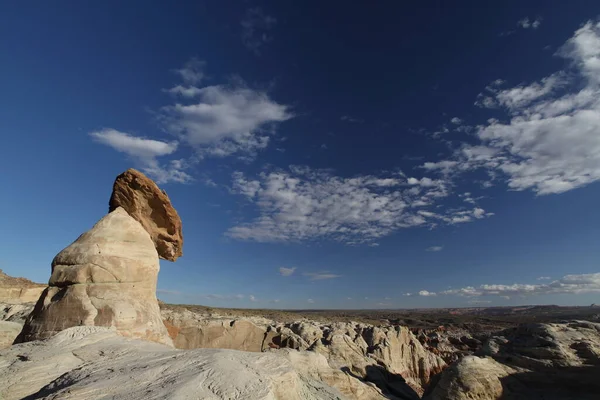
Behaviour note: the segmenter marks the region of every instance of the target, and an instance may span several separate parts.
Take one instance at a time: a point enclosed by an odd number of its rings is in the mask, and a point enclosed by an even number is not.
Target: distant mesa
[[[133,218],[140,223],[149,234],[158,252],[159,257],[172,262],[183,255],[183,248],[182,222],[165,191],[161,190],[153,181],[140,172],[134,169],[129,169],[117,177],[114,183],[109,203],[109,213],[121,206]]]

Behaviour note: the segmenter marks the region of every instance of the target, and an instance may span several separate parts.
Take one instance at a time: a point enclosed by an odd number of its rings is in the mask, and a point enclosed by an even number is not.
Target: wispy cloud
[[[256,302],[259,300],[253,295],[249,295],[248,298],[251,302]]]
[[[319,272],[311,272],[303,273],[303,275],[308,277],[311,281],[323,280],[339,278],[342,276],[340,275],[331,273],[328,271],[323,271]]]
[[[178,103],[163,108],[162,120],[167,131],[180,137],[181,140],[195,149],[200,157],[227,157],[235,154],[246,159],[253,159],[259,151],[265,149],[269,143],[272,124],[285,121],[293,117],[289,107],[271,100],[267,93],[249,88],[242,81],[229,85],[216,85],[199,88],[194,86],[182,89],[178,86],[170,91],[185,92],[190,99],[186,104]]]
[[[256,55],[259,55],[264,45],[274,40],[270,33],[277,22],[276,18],[266,14],[260,7],[254,7],[247,10],[241,22],[242,32],[242,41],[245,47]]]
[[[181,78],[184,83],[188,85],[197,85],[205,79],[205,75],[204,70],[206,66],[206,62],[194,57],[187,61],[182,68],[174,70]]]
[[[348,115],[344,115],[340,117],[340,120],[343,121],[353,123],[363,123],[364,121],[363,119],[355,118]]]
[[[491,119],[486,123],[476,127],[473,135],[480,141],[476,144],[465,144],[455,150],[453,157],[447,160],[425,163],[422,168],[432,172],[437,171],[446,177],[479,169],[485,170],[495,181],[505,178],[509,188],[513,190],[532,190],[539,195],[557,194],[578,188],[600,180],[600,120],[600,24],[591,21],[583,25],[555,54],[569,61],[569,68],[549,75],[533,83],[504,88],[506,81],[495,80],[480,95],[476,104],[485,108],[498,108],[506,113],[507,120]]]
[[[430,292],[426,290],[422,290],[418,292],[418,295],[421,296],[428,297],[434,296],[438,295],[434,292]]]
[[[443,246],[431,246],[426,249],[426,251],[431,252],[438,252],[443,250]]]
[[[475,287],[471,286],[443,291],[441,294],[448,295],[456,295],[468,297],[491,296],[516,296],[531,295],[564,294],[600,293],[600,273],[593,273],[591,274],[567,275],[560,279],[551,282],[547,284],[512,284],[508,285],[502,284],[486,284]]]
[[[291,268],[284,267],[280,267],[279,270],[280,275],[285,276],[290,276],[294,273],[297,268],[295,267],[289,267]]]
[[[241,224],[230,229],[226,234],[233,238],[263,242],[293,241],[308,240],[324,237],[349,244],[370,243],[399,229],[417,226],[435,227],[438,223],[456,224],[492,216],[480,207],[455,209],[445,211],[437,208],[441,200],[449,195],[449,184],[443,179],[406,177],[403,173],[393,173],[383,177],[364,175],[345,178],[333,175],[331,171],[311,169],[307,167],[294,166],[287,170],[264,171],[255,178],[248,178],[241,172],[233,173],[232,192],[242,194],[259,209],[260,216],[251,222]]]
[[[157,294],[176,295],[181,295],[182,293],[183,292],[176,290],[162,289],[158,289],[156,290]]]
[[[309,298],[308,300],[307,298],[307,302],[313,304],[315,301],[314,300]]]
[[[177,141],[167,142],[135,136],[131,134],[119,131],[114,129],[107,128],[101,130],[90,132],[89,135],[97,142],[108,146],[131,157],[138,167],[153,178],[160,184],[172,181],[182,183],[190,182],[192,178],[189,174],[185,172],[186,166],[182,160],[173,160],[166,164],[161,165],[156,158],[169,155],[175,152],[179,146]]]
[[[547,280],[551,280],[551,277],[546,276],[542,276],[537,278],[538,281]]]
[[[531,19],[527,17],[525,17],[517,22],[517,26],[524,29],[538,29],[541,24],[542,20],[541,16],[534,19]]]

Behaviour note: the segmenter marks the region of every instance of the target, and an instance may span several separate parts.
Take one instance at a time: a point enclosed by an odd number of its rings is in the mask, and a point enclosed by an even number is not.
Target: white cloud
[[[513,284],[509,285],[501,284],[485,284],[477,287],[469,286],[463,288],[447,290],[440,293],[447,295],[456,295],[468,297],[491,296],[509,296],[532,295],[565,294],[600,293],[600,273],[591,273],[593,274],[567,275],[560,279],[551,282],[547,284]]]
[[[256,297],[253,295],[249,295],[248,298],[251,302],[255,302],[258,301]]]
[[[313,304],[315,301],[312,299],[307,299],[307,302]]]
[[[310,281],[323,280],[339,278],[342,276],[340,275],[331,273],[328,271],[323,271],[319,272],[303,273],[303,275],[309,277]]]
[[[199,296],[210,300],[241,300],[245,298],[246,297],[242,294],[237,294],[233,295],[229,294],[205,294]]]
[[[273,39],[269,32],[274,27],[277,22],[276,18],[265,14],[261,8],[255,7],[247,10],[241,22],[242,32],[242,41],[245,47],[257,55],[259,55],[262,48],[265,44],[271,42]]]
[[[170,89],[166,90],[165,91],[172,94],[190,98],[195,97],[201,94],[201,89],[195,86],[191,86],[185,87],[181,85],[177,85]]]
[[[451,120],[451,123],[456,125],[460,125],[463,122],[462,119],[461,119],[457,117],[453,117]]]
[[[543,18],[538,17],[532,20],[531,20],[527,17],[518,21],[517,24],[520,27],[524,29],[536,29],[541,25],[542,19]]]
[[[426,251],[431,252],[438,252],[443,250],[443,246],[431,246],[426,249]]]
[[[256,157],[257,152],[267,147],[271,132],[269,128],[273,123],[282,122],[294,117],[287,106],[278,103],[270,99],[267,93],[251,89],[239,83],[233,86],[217,85],[200,88],[186,88],[195,95],[190,104],[177,103],[163,108],[163,121],[167,130],[172,133],[179,136],[184,142],[196,149],[201,157],[208,156],[224,157],[240,153],[243,157],[250,158]],[[176,87],[170,90],[182,91]]]
[[[555,54],[570,61],[570,68],[550,75],[537,82],[505,89],[500,88],[505,82],[496,81],[486,88],[486,94],[481,94],[478,103],[503,109],[509,117],[507,121],[492,119],[476,128],[475,135],[481,142],[475,145],[464,145],[455,152],[452,159],[441,162],[425,163],[422,167],[427,170],[440,172],[449,175],[481,168],[487,171],[494,180],[504,176],[511,190],[532,190],[541,195],[560,193],[584,186],[600,180],[600,101],[600,23],[587,22]]]
[[[551,277],[546,276],[542,276],[537,278],[538,281],[547,280],[551,280]]]
[[[436,293],[434,292],[430,292],[426,290],[422,290],[418,292],[419,296],[429,297],[434,296],[436,296]]]
[[[297,268],[295,267],[288,268],[286,267],[280,267],[279,270],[280,275],[285,276],[290,276],[294,273]]]
[[[193,178],[184,171],[188,167],[183,160],[172,160],[164,166],[158,162],[157,157],[169,155],[175,152],[178,147],[178,141],[167,142],[139,137],[123,132],[118,131],[114,129],[107,128],[97,131],[90,132],[89,135],[97,142],[111,147],[115,150],[126,154],[131,157],[139,168],[154,179],[160,184],[172,181],[182,183],[190,182]]]
[[[403,296],[412,296],[413,294],[409,292],[405,293],[404,292]]]
[[[174,70],[181,78],[185,84],[190,85],[196,85],[200,83],[206,77],[203,71],[207,63],[196,58],[193,58],[186,62],[183,68]]]
[[[259,216],[250,222],[242,223],[229,229],[227,235],[237,239],[269,242],[310,240],[322,237],[349,244],[374,243],[376,239],[386,236],[401,228],[420,226],[434,227],[441,223],[453,224],[459,222],[465,222],[493,215],[478,207],[469,210],[464,208],[446,211],[435,207],[449,194],[448,184],[442,179],[418,178],[406,178],[400,173],[394,173],[384,177],[365,175],[346,178],[333,175],[330,171],[294,166],[287,171],[279,170],[264,172],[254,179],[250,179],[240,172],[234,173],[231,191],[243,195],[258,208]],[[435,212],[426,210],[426,206],[435,208]]]

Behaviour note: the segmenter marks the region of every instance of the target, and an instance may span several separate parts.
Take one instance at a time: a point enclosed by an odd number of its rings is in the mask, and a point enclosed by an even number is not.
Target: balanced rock
[[[151,237],[145,229],[122,208],[117,208],[99,221],[95,226],[58,254],[52,262],[52,274],[49,281],[49,286],[42,294],[15,343],[47,338],[67,328],[77,326],[94,326],[113,327],[123,336],[139,338],[172,345],[171,340],[162,321],[156,295],[156,288],[159,265],[158,255]]]
[[[129,169],[117,177],[113,186],[113,191],[109,203],[109,213],[121,206],[132,217],[140,223],[149,234],[161,258],[174,262],[178,257],[182,256],[183,239],[182,232],[182,222],[177,212],[171,204],[169,197],[150,179],[140,172],[134,169]]]

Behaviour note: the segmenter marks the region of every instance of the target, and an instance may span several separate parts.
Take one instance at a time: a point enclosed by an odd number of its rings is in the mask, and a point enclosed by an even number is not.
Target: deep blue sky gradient
[[[497,113],[472,106],[478,93],[494,79],[501,78],[516,84],[539,79],[563,67],[566,61],[551,55],[583,23],[600,15],[600,2],[532,1],[526,2],[436,1],[417,2],[275,1],[270,2],[202,1],[176,2],[147,1],[41,2],[5,2],[0,8],[0,131],[3,139],[0,148],[0,244],[0,266],[5,272],[42,282],[48,279],[52,257],[106,214],[113,178],[133,165],[131,159],[90,139],[88,132],[108,127],[144,137],[166,138],[155,118],[159,109],[172,101],[162,90],[178,83],[173,71],[194,56],[206,62],[207,84],[219,84],[241,76],[251,87],[268,90],[270,98],[292,107],[296,117],[279,125],[270,145],[251,164],[233,159],[206,159],[193,168],[193,176],[210,176],[219,186],[169,183],[163,185],[184,221],[185,255],[175,263],[161,261],[159,288],[181,294],[158,294],[164,301],[238,307],[339,308],[468,306],[470,298],[401,296],[407,292],[486,284],[538,283],[535,278],[599,272],[600,184],[596,183],[561,194],[538,196],[531,191],[509,191],[504,184],[487,189],[480,206],[496,215],[467,224],[401,229],[378,241],[379,246],[349,245],[319,238],[298,243],[260,243],[229,238],[223,234],[241,219],[250,220],[257,212],[227,190],[234,169],[255,175],[266,166],[310,165],[311,169],[328,168],[345,177],[387,170],[409,170],[448,151],[446,145],[421,131],[432,131],[455,115],[479,124]],[[270,42],[263,44],[258,55],[243,46],[239,24],[250,7],[258,7],[277,19]],[[488,298],[492,305],[531,303],[586,304],[600,301],[598,294]],[[543,18],[541,28],[500,36],[525,16]],[[311,281],[301,274],[310,271],[330,271],[341,278]],[[207,294],[234,295],[256,296],[258,302],[208,298]],[[458,183],[462,192],[471,190],[473,176],[466,176]],[[287,278],[278,274],[279,267],[297,267],[297,272]],[[344,114],[362,120],[356,124],[339,120]],[[185,158],[193,153],[183,146],[177,153]],[[424,251],[431,246],[444,246],[440,252]]]

